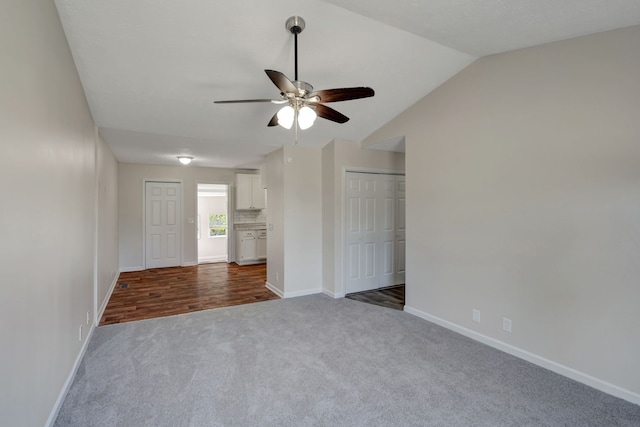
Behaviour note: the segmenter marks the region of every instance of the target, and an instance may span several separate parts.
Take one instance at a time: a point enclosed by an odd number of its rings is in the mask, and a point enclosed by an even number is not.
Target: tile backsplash
[[[267,209],[261,210],[234,210],[234,224],[247,223],[267,223]]]

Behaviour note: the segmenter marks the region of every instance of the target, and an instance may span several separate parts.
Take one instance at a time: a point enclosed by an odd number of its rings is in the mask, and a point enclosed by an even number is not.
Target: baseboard
[[[265,282],[265,287],[278,296],[278,297],[283,298],[284,298],[284,293],[277,288],[269,282]]]
[[[78,369],[85,354],[94,331],[96,327],[95,325],[91,325],[91,326],[80,351],[75,361],[71,371],[63,387],[60,392],[56,401],[45,424],[45,427],[52,427],[58,415],[62,405],[73,382]]]
[[[131,272],[142,271],[145,269],[144,266],[136,266],[132,267],[128,267],[120,268],[120,272]]]
[[[105,311],[111,296],[117,284],[119,276],[119,274],[116,274],[108,291],[104,300],[103,301],[96,314],[96,318],[94,320],[94,324],[97,326]]]
[[[182,265],[183,267],[190,266],[195,266],[199,263],[197,261],[195,262],[191,261],[189,262],[183,262]]]
[[[332,298],[336,299],[343,298],[345,297],[345,293],[341,292],[339,293],[335,293],[327,289],[323,288],[322,292]]]
[[[456,324],[424,312],[409,306],[405,305],[403,310],[408,313],[453,331],[494,348],[539,366],[606,393],[633,403],[640,405],[640,394],[635,393],[571,368],[503,342]]]
[[[198,264],[203,263],[212,263],[223,262],[227,262],[227,257],[225,256],[219,257],[221,256],[213,256],[209,257],[206,257],[198,258]]]
[[[265,259],[261,259],[259,260],[240,261],[235,261],[236,263],[237,264],[241,266],[249,265],[262,264],[266,263],[266,261]]]
[[[293,292],[285,292],[284,294],[284,298],[292,298],[304,296],[309,295],[322,293],[322,288],[315,288],[317,289],[312,289]]]
[[[320,288],[300,291],[292,292],[284,292],[275,287],[274,285],[267,281],[265,283],[265,287],[277,295],[281,298],[291,298],[309,295],[315,294],[322,293],[322,289]]]

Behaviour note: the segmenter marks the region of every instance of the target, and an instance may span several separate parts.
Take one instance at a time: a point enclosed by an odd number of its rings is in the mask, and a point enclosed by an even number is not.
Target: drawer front
[[[241,238],[250,237],[254,237],[256,236],[256,232],[251,230],[252,231],[242,231],[240,232],[240,236]]]
[[[262,230],[258,231],[258,237],[261,237],[266,238],[267,236],[267,231],[265,230]]]

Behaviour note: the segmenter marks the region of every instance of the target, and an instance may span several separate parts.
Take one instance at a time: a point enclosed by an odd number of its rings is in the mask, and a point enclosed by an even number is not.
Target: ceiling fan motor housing
[[[313,91],[313,86],[306,82],[302,81],[292,81],[292,82],[296,87],[298,90],[298,96],[301,97],[305,97],[305,96]]]

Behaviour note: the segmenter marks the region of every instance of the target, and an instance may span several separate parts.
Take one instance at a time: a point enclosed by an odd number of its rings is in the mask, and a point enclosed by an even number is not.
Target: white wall
[[[267,254],[267,286],[283,298],[322,292],[322,206],[321,183],[321,153],[319,149],[295,146],[286,146],[267,155],[267,191],[269,196]]]
[[[640,290],[640,119],[640,26],[482,58],[367,139],[371,141],[406,135],[407,176],[407,305],[416,312],[527,352],[539,361],[549,361],[567,374],[574,370],[581,380],[640,404],[640,341],[638,337]],[[512,319],[513,333],[502,332],[502,316]],[[471,313],[474,308],[481,311],[481,324],[473,323]]]
[[[267,192],[269,200],[269,207],[267,215],[267,222],[268,226],[267,237],[267,286],[280,296],[284,296],[285,271],[284,256],[284,228],[285,224],[284,213],[284,149],[279,149],[267,155],[266,160],[267,168]]]
[[[96,212],[97,234],[97,256],[95,261],[96,277],[96,286],[94,315],[98,321],[107,304],[112,290],[116,283],[119,273],[118,246],[118,199],[117,195],[118,185],[117,173],[118,169],[118,163],[111,151],[99,134],[96,134],[96,164],[97,208]]]
[[[219,236],[209,237],[209,214],[220,215],[227,215],[227,210],[228,198],[223,196],[198,196],[198,214],[200,218],[200,239],[197,240],[198,252],[198,262],[227,261],[227,238],[232,233],[229,226],[227,236]]]
[[[140,270],[144,268],[143,238],[144,234],[143,219],[144,181],[149,180],[182,182],[183,222],[183,265],[197,265],[197,244],[195,223],[197,204],[197,183],[226,184],[230,186],[230,196],[234,193],[235,170],[222,168],[203,168],[179,165],[173,166],[164,166],[140,164],[120,163],[118,171],[118,202],[120,271]],[[235,200],[231,197],[231,204]],[[193,223],[188,222],[192,219]]]
[[[405,153],[388,152],[361,148],[361,144],[355,142],[338,140],[326,145],[322,150],[322,224],[323,228],[322,241],[322,261],[323,291],[331,296],[338,297],[344,296],[344,205],[345,171],[405,172]]]
[[[96,223],[96,207],[113,198],[110,192],[96,193],[97,183],[113,182],[113,161],[107,148],[97,140],[94,126],[74,64],[53,2],[26,0],[6,0],[0,15],[0,39],[2,43],[0,58],[0,142],[2,149],[0,160],[2,207],[0,218],[0,269],[4,275],[0,306],[0,424],[10,426],[41,426],[47,423],[80,355],[92,325],[86,323],[87,311],[93,317],[96,295],[94,288],[110,282],[110,259],[115,256],[111,232],[115,219],[108,208]],[[96,253],[104,254],[107,259],[96,262]],[[83,338],[79,341],[79,328],[83,326]]]
[[[296,146],[284,146],[284,219],[285,223],[284,236],[284,256],[286,279],[284,290],[286,297],[321,292],[322,286],[322,214],[321,149]]]

